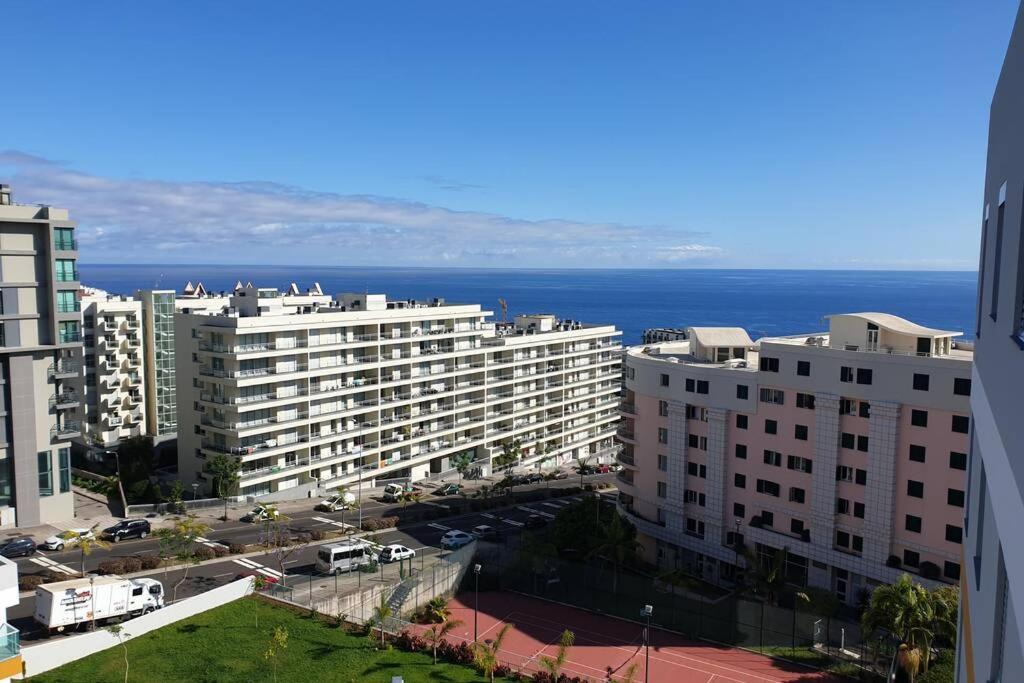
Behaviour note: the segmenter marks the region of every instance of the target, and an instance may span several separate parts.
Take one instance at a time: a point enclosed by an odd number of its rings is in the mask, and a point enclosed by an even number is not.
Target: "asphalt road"
[[[485,524],[492,526],[505,536],[519,534],[529,514],[539,514],[550,520],[560,507],[569,503],[572,499],[554,499],[543,502],[513,504],[501,509],[439,518],[423,522],[399,523],[399,527],[376,533],[381,544],[399,543],[415,550],[420,554],[436,552],[441,536],[449,529],[471,530],[474,526]],[[278,554],[272,552],[245,558],[226,557],[219,561],[191,568],[173,596],[174,587],[187,573],[183,570],[156,570],[146,575],[161,581],[169,599],[189,597],[227,583],[241,574],[256,572],[280,580],[281,569]],[[348,512],[326,513],[313,510],[316,501],[310,501],[308,512],[290,512],[289,528],[295,533],[338,529],[344,515],[344,523],[355,524],[359,513]],[[314,544],[294,550],[284,561],[285,582],[294,586],[312,580],[323,580],[313,569],[318,545]],[[158,553],[158,542],[152,538],[121,541],[107,549],[98,549],[85,559],[86,571],[93,571],[104,559]],[[260,541],[261,525],[231,520],[217,524],[204,538],[211,542],[256,544]],[[32,560],[48,560],[77,571],[81,566],[81,554],[72,549],[59,552],[39,551],[34,557],[16,559],[21,574],[41,573],[47,568]],[[27,596],[8,611],[8,621],[21,631],[22,640],[29,641],[42,636],[32,617],[34,610],[34,596]],[[401,505],[365,500],[363,506],[363,519],[403,513]],[[384,565],[384,578],[390,580],[398,575],[398,564]],[[610,481],[614,474],[586,476],[587,483]],[[434,504],[443,504],[452,499],[429,495],[425,499]],[[578,477],[553,483],[551,487],[578,484]],[[546,487],[542,484],[516,487],[516,491]],[[413,513],[416,507],[429,505],[421,502],[419,506],[409,505],[404,512]],[[377,574],[369,580],[382,578]]]

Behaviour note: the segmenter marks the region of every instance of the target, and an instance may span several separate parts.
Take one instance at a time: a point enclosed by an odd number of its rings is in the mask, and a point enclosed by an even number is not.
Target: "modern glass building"
[[[146,408],[146,421],[149,434],[155,437],[173,436],[177,430],[175,358],[174,343],[174,319],[176,294],[174,290],[139,290],[135,297],[142,302]]]

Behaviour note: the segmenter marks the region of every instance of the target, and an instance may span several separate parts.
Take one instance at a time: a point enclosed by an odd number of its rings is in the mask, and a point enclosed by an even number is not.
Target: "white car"
[[[334,495],[321,501],[316,505],[316,509],[324,511],[333,512],[345,509],[350,509],[355,506],[356,498],[354,494],[346,492],[346,493]]]
[[[416,554],[414,550],[398,544],[392,544],[386,546],[380,551],[378,560],[382,563],[389,563],[414,558]]]
[[[274,508],[269,508],[262,505],[258,505],[241,518],[240,521],[251,523],[276,520],[279,516],[279,512]]]
[[[472,529],[471,534],[476,538],[480,540],[495,541],[499,539],[499,533],[494,527],[487,525],[478,525]]]
[[[470,543],[475,540],[473,536],[465,532],[458,530],[450,530],[442,536],[440,543],[442,549],[450,549],[452,550],[460,548]]]
[[[70,529],[49,537],[39,544],[40,548],[59,551],[77,545],[81,539],[91,540],[95,538],[94,532],[90,529],[82,528]]]

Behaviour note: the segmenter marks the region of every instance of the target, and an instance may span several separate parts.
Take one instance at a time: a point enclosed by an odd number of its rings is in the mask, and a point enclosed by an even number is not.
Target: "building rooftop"
[[[696,340],[701,346],[708,347],[751,347],[754,343],[743,328],[735,327],[690,327],[689,332],[690,338]]]
[[[950,337],[963,336],[961,332],[939,330],[922,326],[895,315],[875,312],[862,312],[858,313],[839,314],[824,316],[831,321],[832,318],[846,317],[859,318],[875,325],[884,330],[898,334],[922,337]]]

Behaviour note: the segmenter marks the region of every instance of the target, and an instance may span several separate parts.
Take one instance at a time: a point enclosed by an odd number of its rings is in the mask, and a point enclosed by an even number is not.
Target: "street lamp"
[[[474,604],[474,643],[476,643],[478,638],[478,610],[479,602],[478,598],[479,580],[480,573],[482,568],[480,564],[474,564],[473,569],[475,578],[474,587],[474,595],[475,599]]]
[[[644,630],[645,662],[645,683],[649,681],[649,656],[650,634],[650,625],[653,612],[653,606],[648,604],[641,609],[641,616],[646,619],[646,624]]]
[[[193,484],[192,482],[193,494],[193,500],[194,502],[197,498],[197,492],[199,487],[199,483],[198,482],[194,482]]]
[[[734,536],[734,583],[738,583],[739,569],[739,561],[738,556],[739,552],[740,532],[740,528],[742,521],[740,518],[735,518],[735,526],[736,530]]]

